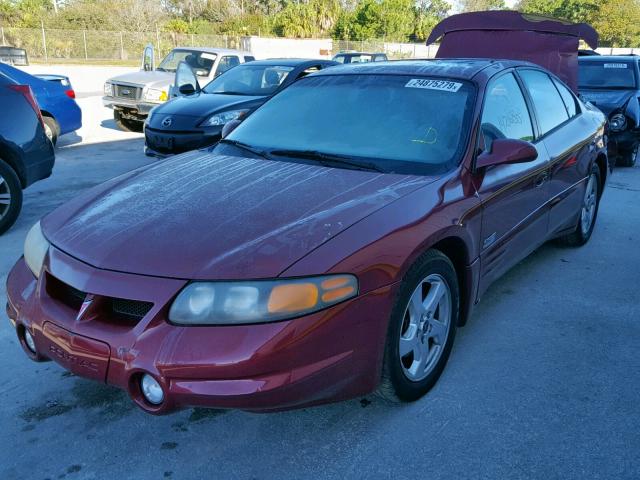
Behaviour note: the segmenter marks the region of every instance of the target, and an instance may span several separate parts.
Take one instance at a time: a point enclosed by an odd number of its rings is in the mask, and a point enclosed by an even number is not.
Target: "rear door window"
[[[545,134],[567,121],[569,118],[565,105],[559,93],[551,79],[547,74],[540,70],[519,70],[520,74],[533,102],[537,117],[541,135]]]
[[[216,73],[216,77],[236,66],[240,64],[239,58],[236,56],[223,56],[220,60]]]

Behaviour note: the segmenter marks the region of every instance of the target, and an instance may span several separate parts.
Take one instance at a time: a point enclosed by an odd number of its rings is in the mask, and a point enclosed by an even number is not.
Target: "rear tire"
[[[119,111],[114,111],[114,120],[117,127],[121,130],[129,132],[134,132],[138,133],[143,132],[144,121],[140,121],[132,120],[123,118]]]
[[[6,163],[0,159],[0,235],[9,229],[15,222],[21,210],[23,197],[22,196],[22,187],[15,171]]]
[[[456,272],[449,258],[437,250],[429,250],[410,268],[402,282],[390,319],[386,341],[382,377],[377,394],[390,402],[407,402],[417,400],[428,392],[435,384],[442,373],[449,357],[454,340],[459,317],[459,290]]]
[[[632,167],[636,165],[639,152],[640,148],[640,144],[636,144],[631,150],[623,153],[619,158],[618,165],[625,167]]]
[[[43,116],[44,125],[45,133],[54,146],[56,145],[60,130],[56,120],[51,117],[47,116]]]
[[[577,247],[586,244],[590,239],[595,226],[598,212],[601,192],[601,181],[600,170],[598,166],[594,164],[588,177],[582,204],[581,204],[578,223],[573,233],[557,238],[558,243],[566,246]]]

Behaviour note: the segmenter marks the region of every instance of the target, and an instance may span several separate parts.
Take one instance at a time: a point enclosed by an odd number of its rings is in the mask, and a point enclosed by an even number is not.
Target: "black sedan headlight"
[[[627,125],[627,121],[625,115],[621,113],[617,113],[612,115],[609,121],[610,130],[613,132],[619,132],[625,129]]]

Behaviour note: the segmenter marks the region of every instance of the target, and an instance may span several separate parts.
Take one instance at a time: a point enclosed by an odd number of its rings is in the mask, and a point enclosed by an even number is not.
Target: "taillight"
[[[20,92],[31,106],[36,113],[39,120],[42,126],[44,127],[44,123],[42,115],[39,107],[35,100],[31,89],[29,85],[9,85],[9,88],[15,91]]]
[[[66,90],[65,92],[67,96],[73,99],[77,98],[76,97],[75,91],[72,89],[68,89],[70,90]]]

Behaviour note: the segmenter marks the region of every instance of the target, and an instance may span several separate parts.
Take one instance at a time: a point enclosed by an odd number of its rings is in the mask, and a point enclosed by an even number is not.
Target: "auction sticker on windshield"
[[[419,88],[452,92],[457,92],[461,87],[463,83],[442,80],[424,79],[412,79],[404,86],[410,88]]]

